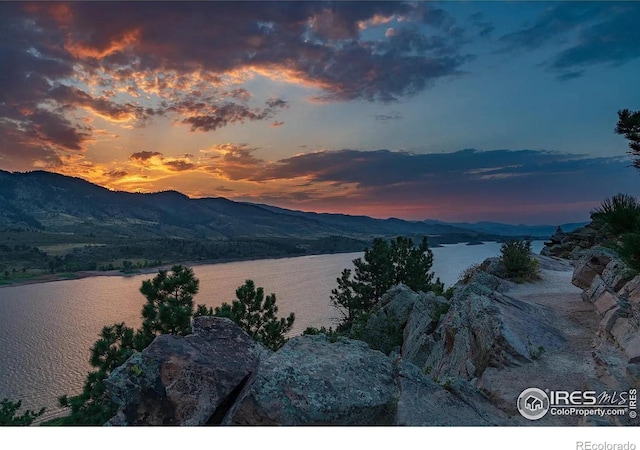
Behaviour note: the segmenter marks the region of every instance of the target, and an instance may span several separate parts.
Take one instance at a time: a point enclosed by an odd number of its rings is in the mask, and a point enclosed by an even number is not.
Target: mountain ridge
[[[191,198],[181,192],[170,190],[151,193],[136,193],[111,190],[80,178],[45,171],[11,172],[0,171],[0,226],[9,227],[21,226],[56,232],[81,232],[94,229],[134,236],[165,236],[171,233],[191,238],[219,239],[245,237],[323,237],[333,235],[366,238],[392,236],[400,234],[457,235],[474,240],[499,236],[526,236],[547,238],[556,230],[556,225],[529,226],[504,224],[495,222],[454,223],[435,220],[413,221],[396,218],[381,219],[337,213],[322,213],[293,210],[270,205],[236,201],[221,197]],[[564,224],[568,231],[584,224]]]

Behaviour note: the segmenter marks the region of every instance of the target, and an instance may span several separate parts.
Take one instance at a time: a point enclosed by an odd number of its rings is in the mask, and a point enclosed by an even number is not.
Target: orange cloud
[[[75,40],[70,36],[65,44],[65,49],[73,56],[81,59],[88,58],[101,59],[113,54],[124,50],[138,42],[140,35],[140,29],[133,29],[125,32],[119,36],[113,36],[106,45],[99,46],[88,44],[80,39]]]

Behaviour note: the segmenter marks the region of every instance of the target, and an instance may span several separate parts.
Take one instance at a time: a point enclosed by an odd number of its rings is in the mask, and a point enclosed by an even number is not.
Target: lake
[[[142,281],[152,278],[153,274],[129,276],[106,276],[0,288],[0,398],[23,399],[23,407],[35,409],[45,406],[49,414],[58,410],[57,398],[64,394],[75,395],[81,391],[86,374],[91,368],[88,362],[89,351],[103,326],[125,321],[128,326],[136,328],[141,324],[140,311],[146,299],[138,292]],[[194,266],[194,271],[200,282],[200,290],[195,299],[195,303],[214,307],[235,299],[235,289],[250,278],[267,293],[276,293],[280,316],[285,316],[294,311],[296,318],[292,334],[299,334],[308,326],[335,326],[335,319],[340,316],[329,304],[330,291],[336,286],[336,279],[344,268],[353,267],[352,261],[363,253],[348,253]],[[464,269],[487,258],[499,254],[500,244],[492,242],[481,245],[452,244],[433,249],[434,257],[433,271],[448,286],[455,283]],[[534,241],[531,248],[538,254],[543,245],[543,241]]]

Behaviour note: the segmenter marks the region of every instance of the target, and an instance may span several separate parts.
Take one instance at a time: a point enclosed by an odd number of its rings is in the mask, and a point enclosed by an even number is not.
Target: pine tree
[[[191,332],[190,321],[194,311],[193,296],[199,291],[199,282],[191,268],[178,265],[172,267],[171,273],[161,269],[154,279],[144,281],[140,289],[141,293],[147,298],[147,302],[144,306],[142,312],[143,321],[142,326],[142,335],[147,345],[159,334],[187,335]]]
[[[287,318],[277,318],[276,295],[272,293],[265,298],[262,286],[256,289],[255,284],[252,280],[246,280],[244,285],[237,288],[236,293],[237,300],[233,301],[231,305],[225,302],[219,307],[215,307],[215,315],[219,317],[225,317],[232,320],[257,341],[274,351],[281,347],[287,341],[285,335],[292,327],[296,316],[291,312]]]
[[[365,249],[364,257],[353,260],[355,268],[351,279],[351,269],[345,269],[337,280],[338,287],[332,290],[331,301],[333,306],[339,309],[344,318],[338,328],[347,330],[363,314],[369,313],[382,297],[392,286],[401,283],[416,291],[434,291],[441,295],[444,287],[440,280],[433,280],[434,276],[431,270],[433,262],[433,255],[428,245],[426,236],[417,247],[411,239],[401,236],[389,242],[381,238],[374,239],[372,247]]]
[[[635,157],[633,165],[636,169],[640,170],[640,111],[630,111],[628,108],[618,111],[619,119],[615,131],[618,134],[623,135],[629,142],[629,147],[630,149],[628,153]]]

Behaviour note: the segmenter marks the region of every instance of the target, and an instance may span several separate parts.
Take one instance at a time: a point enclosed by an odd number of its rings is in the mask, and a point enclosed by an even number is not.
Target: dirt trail
[[[531,363],[527,363],[517,367],[503,368],[499,370],[490,368],[485,371],[480,382],[481,387],[485,388],[502,408],[508,411],[517,413],[514,402],[523,390],[530,387],[553,390],[566,390],[570,391],[584,389],[603,382],[603,378],[598,374],[599,368],[594,359],[594,340],[598,327],[599,319],[592,304],[582,300],[581,296],[582,290],[571,284],[573,267],[568,262],[553,260],[547,262],[541,272],[542,281],[522,284],[509,283],[505,294],[525,302],[544,306],[549,309],[548,317],[552,326],[561,332],[567,342],[561,349],[553,351],[541,350],[540,355]],[[581,422],[578,417],[556,417],[549,420],[530,422],[523,418],[525,425],[575,425]]]

